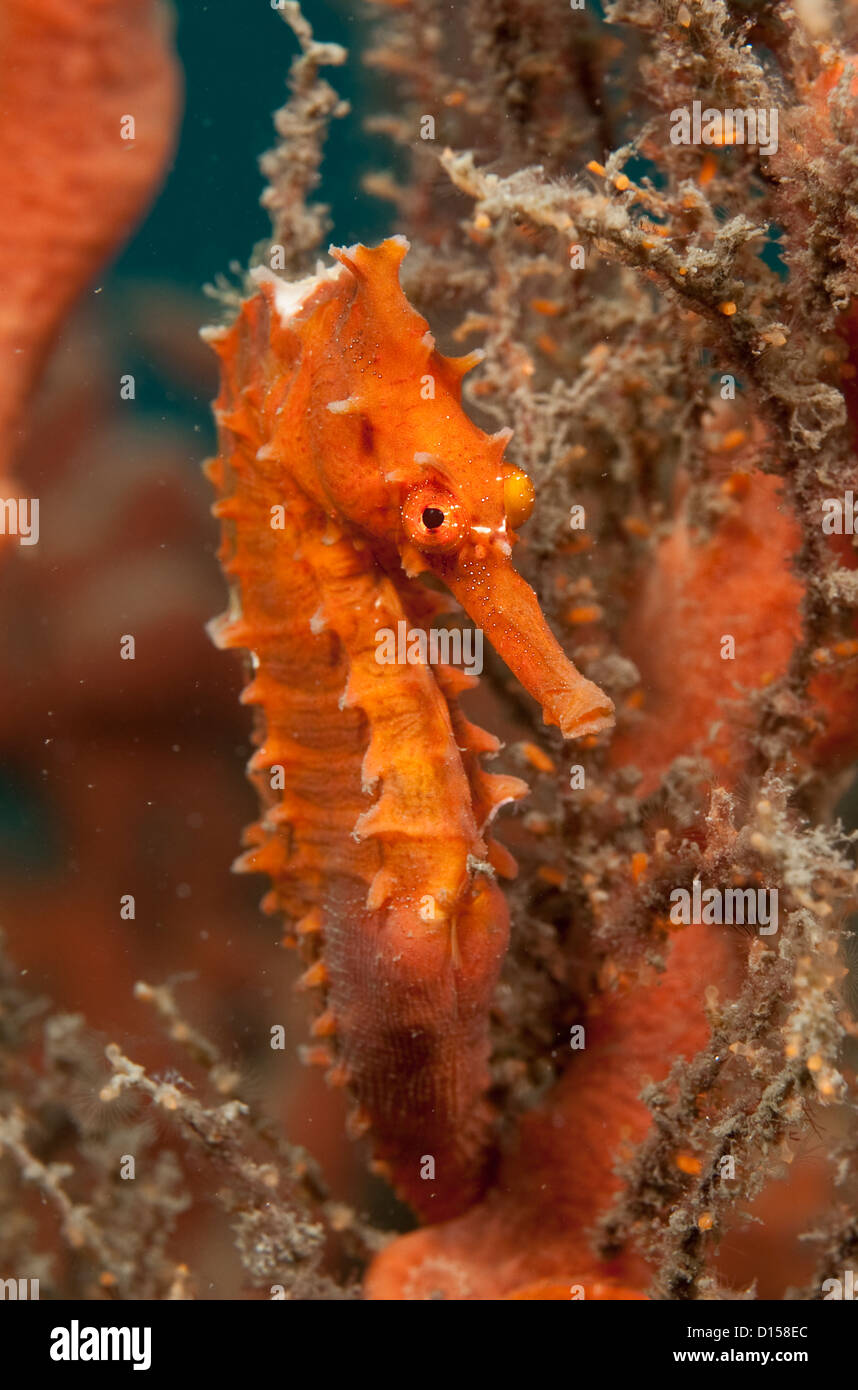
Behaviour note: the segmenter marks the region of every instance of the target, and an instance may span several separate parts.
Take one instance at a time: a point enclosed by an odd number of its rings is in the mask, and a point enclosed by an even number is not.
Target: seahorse
[[[518,778],[485,772],[480,757],[498,751],[499,741],[463,716],[458,697],[474,679],[453,665],[379,661],[379,633],[424,631],[455,599],[566,738],[596,733],[611,723],[612,702],[574,668],[549,630],[534,593],[510,563],[516,530],[532,507],[533,486],[523,472],[502,460],[511,431],[486,435],[461,406],[461,379],[483,356],[444,357],[400,286],[398,270],[409,244],[395,235],[376,247],[330,248],[334,264],[294,283],[260,267],[232,325],[203,331],[220,359],[217,456],[207,464],[222,530],[220,557],[230,588],[230,608],[209,627],[219,647],[247,649],[253,674],[241,698],[255,710],[255,751],[247,768],[263,807],[236,867],[270,876],[264,909],[286,914],[307,966],[300,984],[319,993],[309,1059],[326,1065],[330,1082],[350,1087],[350,1132],[371,1135],[375,1166],[426,1221],[444,1220],[472,1205],[490,1177],[497,1121],[487,1098],[490,1007],[509,933],[508,911],[497,877],[515,874],[515,861],[488,833],[496,810],[529,790]]]

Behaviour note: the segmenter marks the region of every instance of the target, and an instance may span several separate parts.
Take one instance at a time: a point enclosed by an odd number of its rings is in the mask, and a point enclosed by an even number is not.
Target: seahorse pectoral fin
[[[595,684],[581,675],[565,654],[545,622],[535,593],[500,551],[493,547],[479,558],[468,552],[452,557],[441,557],[432,566],[528,692],[542,705],[545,722],[558,725],[566,739],[597,733],[613,725],[614,707],[612,701]]]

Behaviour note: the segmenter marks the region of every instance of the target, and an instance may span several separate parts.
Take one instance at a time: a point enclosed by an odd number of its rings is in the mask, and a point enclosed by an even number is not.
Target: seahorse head
[[[404,237],[392,237],[377,247],[330,248],[338,266],[319,275],[301,294],[286,284],[274,292],[289,309],[285,327],[299,338],[303,370],[289,419],[302,411],[309,439],[297,462],[303,483],[336,523],[373,551],[380,564],[401,565],[410,578],[429,571],[446,585],[530,693],[541,703],[546,722],[558,724],[566,737],[596,732],[612,723],[613,705],[603,693],[575,670],[548,629],[534,593],[511,564],[517,530],[533,509],[534,489],[527,475],[503,458],[512,431],[485,434],[467,415],[461,405],[461,378],[483,358],[479,351],[455,359],[439,353],[426,321],[409,303],[399,283],[399,266],[409,247]]]

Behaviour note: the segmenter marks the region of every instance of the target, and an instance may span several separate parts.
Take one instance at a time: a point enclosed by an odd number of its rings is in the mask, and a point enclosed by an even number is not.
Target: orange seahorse
[[[397,277],[408,242],[395,236],[376,248],[331,249],[337,265],[295,283],[261,269],[232,326],[204,331],[221,360],[218,456],[205,467],[220,497],[213,509],[222,522],[221,560],[231,588],[230,610],[211,625],[217,645],[249,649],[254,674],[241,698],[256,709],[255,751],[248,768],[264,809],[237,867],[269,875],[273,886],[263,905],[290,917],[308,966],[302,983],[321,989],[324,1006],[312,1028],[331,1081],[351,1087],[353,1132],[371,1131],[377,1165],[426,1220],[441,1220],[467,1208],[485,1185],[495,1122],[487,1100],[489,1008],[508,937],[508,913],[495,876],[515,873],[515,862],[486,832],[495,810],[528,791],[519,779],[485,773],[479,755],[498,750],[497,739],[465,720],[456,697],[472,680],[453,666],[379,663],[379,632],[424,629],[447,603],[417,580],[424,572],[441,580],[566,737],[598,732],[611,723],[612,702],[574,669],[544,622],[536,596],[510,563],[515,527],[529,512],[533,487],[521,471],[501,461],[510,430],[488,437],[461,410],[461,379],[482,354],[450,360],[437,352],[426,322],[408,303]]]

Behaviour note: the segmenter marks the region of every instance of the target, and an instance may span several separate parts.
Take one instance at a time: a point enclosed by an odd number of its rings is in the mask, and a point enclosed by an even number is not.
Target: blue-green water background
[[[274,144],[273,112],[286,101],[288,68],[299,47],[289,27],[266,0],[220,0],[207,4],[179,0],[175,3],[177,51],[185,78],[184,112],[173,163],[151,210],[102,283],[108,291],[149,279],[197,291],[235,263],[246,264],[255,243],[270,234],[270,221],[259,203],[264,181],[258,169],[259,155]],[[390,168],[395,158],[389,139],[364,132],[362,117],[372,99],[375,79],[357,56],[366,46],[369,9],[340,0],[305,0],[302,9],[319,41],[341,43],[350,53],[345,66],[325,68],[323,74],[352,108],[347,118],[333,120],[326,143],[318,199],[330,206],[332,241],[375,241],[392,230],[392,207],[362,192],[359,181],[370,168]],[[211,419],[207,402],[183,397],[152,375],[145,363],[137,363],[139,408],[192,417],[198,428],[210,435]]]

